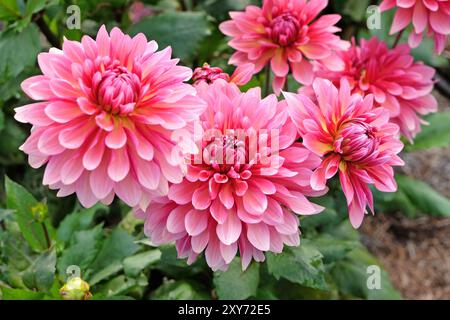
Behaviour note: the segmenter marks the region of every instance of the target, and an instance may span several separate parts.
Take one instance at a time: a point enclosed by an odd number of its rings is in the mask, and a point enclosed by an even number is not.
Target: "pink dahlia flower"
[[[369,185],[373,184],[379,191],[392,192],[397,189],[392,166],[403,165],[403,161],[397,156],[403,145],[397,137],[399,129],[397,125],[389,122],[389,114],[387,110],[382,108],[373,108],[373,95],[369,94],[364,97],[358,94],[351,94],[350,87],[347,81],[344,77],[338,90],[329,80],[315,78],[312,87],[315,96],[311,98],[302,94],[284,93],[290,115],[297,127],[302,137],[304,146],[319,156],[323,157],[323,162],[314,172],[311,178],[312,189],[320,190],[324,188],[326,181],[332,177],[339,171],[340,182],[347,201],[351,223],[356,228],[361,225],[367,204],[373,213],[373,202],[372,195]]]
[[[83,206],[90,207],[98,201],[110,203],[116,195],[130,206],[136,206],[146,194],[168,194],[168,182],[179,183],[183,178],[184,158],[176,155],[177,144],[172,139],[172,131],[185,127],[205,109],[205,103],[197,97],[195,89],[190,85],[182,82],[190,79],[192,71],[187,67],[177,66],[178,59],[171,59],[170,47],[156,53],[157,45],[154,41],[148,42],[143,33],[131,38],[115,27],[109,36],[104,26],[99,30],[96,40],[86,36],[79,42],[65,40],[61,51],[52,47],[49,53],[39,53],[38,61],[43,74],[26,79],[22,84],[22,89],[30,98],[41,101],[15,109],[17,121],[33,124],[31,135],[20,148],[29,155],[29,164],[35,168],[46,165],[43,183],[53,189],[59,189],[58,196],[65,196],[75,192]]]
[[[384,42],[372,37],[369,41],[362,39],[360,46],[353,44],[350,50],[338,53],[345,63],[345,69],[339,72],[333,71],[322,64],[316,64],[315,72],[318,77],[329,79],[338,87],[342,78],[346,78],[353,93],[368,94],[373,94],[376,107],[381,106],[389,110],[391,121],[399,125],[401,131],[411,142],[415,135],[421,131],[421,124],[427,123],[420,118],[420,116],[437,111],[437,102],[431,93],[434,85],[433,77],[435,70],[431,67],[425,65],[421,62],[414,62],[414,58],[409,53],[410,49],[406,44],[400,45],[390,50]],[[306,88],[301,90],[310,90]]]
[[[226,269],[239,250],[244,270],[252,260],[263,261],[265,251],[281,252],[284,245],[295,246],[299,244],[299,234],[297,214],[314,214],[320,212],[323,208],[308,201],[305,196],[323,195],[327,190],[314,191],[310,185],[312,172],[320,163],[320,158],[296,142],[297,132],[286,111],[273,94],[261,100],[260,88],[254,88],[242,94],[235,84],[218,79],[209,85],[202,81],[197,87],[200,97],[207,102],[207,109],[201,117],[197,137],[202,153],[192,159],[188,166],[187,175],[181,183],[171,185],[168,196],[158,199],[145,212],[137,208],[137,215],[145,220],[145,232],[156,245],[175,241],[180,259],[188,256],[188,263],[192,263],[204,250],[207,263],[213,270]]]
[[[313,72],[310,60],[318,60],[326,64],[333,70],[339,70],[343,69],[343,64],[333,52],[349,48],[349,43],[340,39],[335,33],[341,30],[334,25],[342,18],[337,14],[325,15],[317,18],[318,14],[327,6],[328,0],[313,0],[309,1],[301,0],[268,0],[263,2],[262,8],[254,6],[248,6],[244,12],[230,12],[232,20],[224,22],[220,25],[220,31],[233,38],[228,44],[237,50],[230,59],[230,63],[238,66],[248,62],[255,65],[254,73],[259,72],[265,65],[269,64],[275,76],[273,83],[274,92],[278,94],[284,85],[287,76],[290,70],[295,79],[302,84],[310,84],[313,79]]]
[[[384,0],[380,5],[380,11],[382,12],[395,7],[397,10],[390,30],[390,34],[394,34],[406,28],[412,22],[413,30],[409,36],[408,43],[413,48],[417,47],[420,43],[425,32],[427,37],[434,36],[435,48],[435,53],[441,54],[445,46],[447,36],[450,35],[450,0]]]
[[[211,67],[208,63],[204,63],[202,67],[197,67],[194,71],[192,78],[194,85],[203,82],[210,84],[218,79],[222,79],[228,82],[232,82],[239,86],[243,85],[250,81],[253,75],[253,71],[254,67],[252,64],[244,64],[236,68],[231,77],[220,68],[218,67]]]

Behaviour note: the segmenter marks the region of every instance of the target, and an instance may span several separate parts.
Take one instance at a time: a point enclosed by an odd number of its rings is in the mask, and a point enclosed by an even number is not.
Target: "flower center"
[[[344,123],[341,127],[334,143],[334,150],[343,156],[344,160],[349,161],[359,161],[371,155],[378,147],[380,142],[377,136],[377,129],[369,124],[358,120],[355,120]]]
[[[231,134],[227,134],[220,137],[212,138],[203,151],[204,157],[213,167],[217,172],[223,173],[227,173],[231,168],[241,164],[245,164],[246,160],[246,145],[245,138],[241,139]]]
[[[94,83],[94,91],[96,95],[98,105],[105,111],[114,115],[127,115],[133,111],[140,97],[140,79],[136,74],[131,72],[126,68],[117,63],[110,64],[103,73],[97,72],[93,79]]]
[[[298,20],[295,16],[290,13],[285,13],[278,16],[272,20],[271,27],[271,37],[274,42],[282,46],[287,46],[291,44],[297,40],[300,28],[300,24]]]

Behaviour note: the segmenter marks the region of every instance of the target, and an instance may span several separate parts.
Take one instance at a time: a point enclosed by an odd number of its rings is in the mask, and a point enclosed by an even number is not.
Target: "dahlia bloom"
[[[339,171],[340,182],[347,201],[351,224],[356,228],[361,225],[367,205],[373,213],[373,197],[368,185],[372,184],[379,190],[385,192],[393,192],[397,189],[392,166],[403,165],[403,161],[397,155],[404,146],[397,137],[399,129],[397,125],[389,122],[389,114],[387,110],[382,108],[373,108],[373,95],[369,94],[364,97],[358,94],[352,94],[347,80],[343,77],[339,90],[328,80],[317,78],[313,81],[312,89],[315,96],[310,98],[302,94],[284,93],[290,116],[297,127],[303,139],[303,145],[311,151],[323,158],[323,162],[314,172],[311,178],[311,185],[313,189],[320,190],[324,188],[327,179],[331,178]]]
[[[194,71],[192,79],[195,85],[201,82],[207,82],[205,83],[210,84],[218,79],[222,79],[228,82],[232,82],[239,86],[243,85],[250,81],[253,75],[253,71],[254,67],[252,64],[244,64],[237,67],[231,76],[218,67],[211,67],[208,63],[204,63],[202,67],[197,67]]]
[[[390,34],[394,34],[406,28],[409,24],[413,24],[413,30],[410,34],[408,40],[409,45],[413,48],[417,47],[422,40],[424,33],[428,37],[433,36],[435,45],[435,53],[441,54],[445,46],[447,36],[450,35],[450,0],[384,0],[380,5],[380,12],[386,11],[395,7],[397,10],[390,30]]]
[[[174,241],[180,258],[188,258],[188,263],[192,263],[204,250],[207,263],[214,270],[225,270],[239,250],[244,270],[252,260],[263,261],[265,251],[281,252],[284,245],[295,246],[299,244],[299,234],[297,214],[316,214],[324,209],[308,201],[305,196],[317,196],[326,193],[325,185],[319,192],[310,187],[311,172],[320,164],[320,158],[296,142],[297,130],[288,117],[287,111],[273,94],[261,100],[260,88],[253,88],[242,94],[236,85],[217,78],[212,84],[202,82],[197,85],[198,95],[207,102],[207,109],[200,119],[197,143],[203,152],[190,159],[186,177],[181,183],[171,185],[168,196],[155,199],[147,210],[136,209],[137,216],[145,220],[145,232],[156,245]]]
[[[347,52],[338,52],[345,64],[345,70],[338,72],[332,71],[324,65],[317,63],[315,67],[316,76],[331,80],[335,86],[339,86],[341,78],[346,78],[353,93],[368,94],[373,94],[376,107],[381,106],[390,111],[391,121],[399,125],[401,131],[411,142],[415,135],[421,131],[421,124],[427,124],[419,116],[437,111],[437,102],[431,93],[434,85],[433,76],[436,70],[420,62],[415,62],[410,53],[410,48],[406,44],[399,45],[390,50],[386,43],[374,37],[367,41],[362,39],[359,47],[353,42],[352,46]]]
[[[290,70],[295,80],[303,84],[310,84],[313,79],[313,72],[310,60],[318,60],[327,65],[334,70],[340,70],[344,67],[342,63],[333,52],[349,48],[349,43],[340,39],[335,33],[341,30],[334,26],[341,18],[338,14],[323,15],[317,19],[318,14],[327,6],[328,0],[312,0],[307,2],[303,0],[268,0],[263,2],[262,8],[254,6],[247,6],[245,12],[230,12],[232,20],[223,22],[219,27],[222,32],[232,38],[228,45],[237,50],[230,59],[229,63],[239,66],[245,63],[251,63],[255,65],[254,73],[258,72],[270,62],[270,66],[275,76],[272,84],[274,92],[278,94],[284,85],[287,76]]]
[[[171,59],[171,48],[157,52],[157,42],[147,40],[143,33],[131,38],[115,27],[109,36],[104,26],[98,32],[96,40],[86,36],[79,42],[65,40],[61,51],[52,47],[49,53],[39,53],[38,61],[43,74],[26,79],[22,84],[22,89],[30,98],[41,101],[15,109],[17,121],[33,124],[31,135],[20,148],[29,155],[29,163],[34,169],[46,164],[43,183],[53,189],[59,189],[58,196],[65,196],[75,192],[83,206],[90,207],[98,201],[110,203],[116,195],[130,206],[135,206],[148,194],[168,194],[168,182],[177,183],[183,180],[185,163],[182,156],[176,157],[177,144],[171,138],[174,130],[184,128],[202,113],[206,104],[196,96],[195,87],[182,82],[190,79],[192,71],[188,67],[177,66],[178,59]],[[196,152],[185,148],[184,152]]]

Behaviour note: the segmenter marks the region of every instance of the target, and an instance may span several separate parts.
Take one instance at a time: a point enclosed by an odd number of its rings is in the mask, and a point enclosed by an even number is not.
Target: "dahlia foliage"
[[[375,212],[371,186],[382,192],[393,192],[397,189],[393,167],[404,164],[398,155],[403,147],[401,134],[411,142],[425,122],[420,116],[437,111],[437,102],[432,96],[434,69],[414,60],[406,43],[389,49],[386,43],[376,38],[349,43],[337,36],[340,14],[321,15],[328,2],[324,0],[266,0],[261,7],[249,6],[242,12],[230,12],[231,20],[220,24],[220,30],[231,38],[229,45],[235,50],[228,63],[238,66],[231,76],[219,68],[206,64],[194,70],[177,65],[179,59],[172,59],[170,47],[157,52],[157,44],[140,33],[132,38],[115,27],[109,34],[103,25],[95,40],[85,35],[80,42],[65,40],[62,48],[39,54],[38,62],[43,74],[26,79],[21,88],[34,102],[16,109],[16,120],[32,125],[31,134],[21,147],[33,168],[45,166],[43,184],[58,190],[58,197],[75,193],[83,206],[89,207],[100,201],[109,205],[116,196],[134,209],[136,216],[145,220],[144,230],[155,246],[175,241],[179,257],[193,263],[202,252],[212,270],[225,270],[237,255],[241,257],[242,269],[246,269],[252,260],[264,261],[266,252],[281,253],[285,245],[297,247],[300,243],[299,215],[319,214],[324,209],[311,199],[328,193],[327,181],[337,175],[348,206],[349,221],[357,229],[367,212]],[[399,6],[391,32],[402,30],[412,21],[414,27],[409,43],[416,45],[423,32],[434,35],[438,52],[442,51],[442,43],[450,31],[450,2],[443,0],[416,1],[384,0],[382,10]],[[278,97],[273,93],[263,97],[259,86],[245,90],[241,87],[265,67],[276,76],[271,80],[268,72],[264,83],[272,86],[275,94],[280,93],[289,74],[304,86],[296,93],[285,91]]]

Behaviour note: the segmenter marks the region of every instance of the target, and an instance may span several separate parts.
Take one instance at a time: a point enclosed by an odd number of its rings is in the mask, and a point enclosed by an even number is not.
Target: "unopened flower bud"
[[[48,210],[47,204],[40,202],[39,203],[32,207],[31,208],[31,212],[35,220],[40,223],[44,222],[47,216]]]
[[[90,290],[89,284],[83,280],[79,277],[74,277],[69,280],[60,290],[61,297],[65,300],[89,300],[92,296],[89,290]]]

